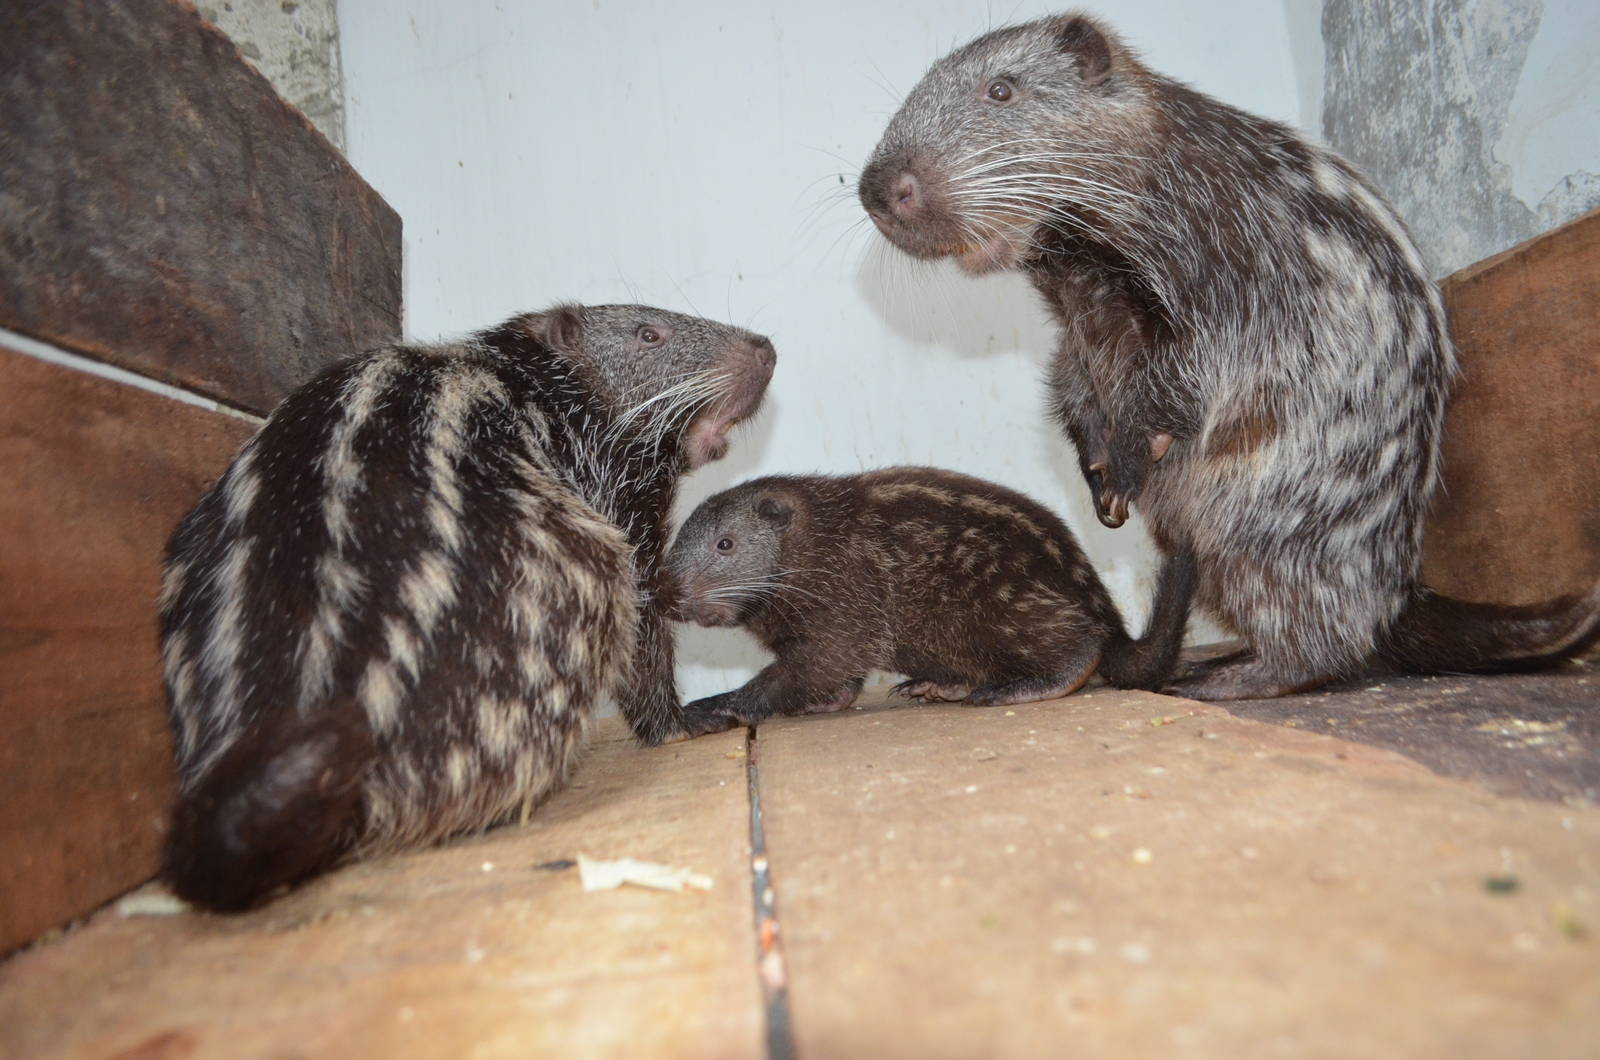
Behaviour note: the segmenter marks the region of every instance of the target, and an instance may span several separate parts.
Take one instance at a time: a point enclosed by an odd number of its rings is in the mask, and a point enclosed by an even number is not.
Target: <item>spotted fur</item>
[[[869,671],[885,670],[909,676],[901,690],[924,700],[959,700],[979,705],[1022,702],[1066,694],[1084,683],[1104,657],[1109,677],[1131,646],[1110,597],[1065,524],[1043,507],[1010,489],[955,473],[927,468],[893,468],[849,476],[773,476],[752,481],[708,498],[684,523],[669,554],[668,567],[679,589],[678,617],[703,624],[745,626],[778,658],[741,689],[693,702],[684,708],[691,728],[707,732],[771,715],[841,710],[853,701]]]
[[[1457,369],[1439,293],[1396,212],[1345,161],[1280,124],[1244,113],[1147,69],[1113,33],[1088,17],[1065,15],[989,33],[935,63],[891,122],[860,181],[861,200],[887,238],[916,257],[952,257],[971,273],[1014,267],[1026,273],[1062,327],[1048,382],[1055,414],[1074,442],[1102,522],[1120,526],[1135,499],[1157,544],[1167,555],[1192,555],[1199,566],[1198,601],[1253,648],[1249,654],[1183,687],[1209,699],[1278,694],[1350,673],[1378,650],[1416,668],[1473,668],[1545,653],[1600,621],[1600,596],[1517,615],[1450,613],[1480,631],[1475,652],[1414,650],[1450,640],[1418,579],[1424,515],[1436,489],[1443,414]]]
[[[659,584],[667,517],[681,471],[720,454],[728,428],[757,407],[774,364],[770,342],[737,329],[641,306],[564,307],[518,317],[458,344],[389,347],[333,367],[288,397],[173,534],[162,584],[162,653],[182,787],[167,854],[167,871],[180,895],[216,908],[241,908],[340,859],[426,843],[523,815],[569,770],[594,706],[613,695],[639,738],[651,743],[679,730],[681,718]]]

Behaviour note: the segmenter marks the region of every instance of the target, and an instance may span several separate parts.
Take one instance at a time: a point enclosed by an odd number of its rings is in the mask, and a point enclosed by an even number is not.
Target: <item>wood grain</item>
[[[174,777],[158,664],[156,606],[162,550],[172,528],[255,428],[249,422],[0,349],[0,540],[0,827],[0,953],[103,902],[153,875]]]
[[[262,413],[322,364],[397,337],[401,320],[400,219],[299,112],[283,102],[222,33],[203,21],[189,4],[165,0],[23,0],[8,4],[0,29],[0,112],[5,115],[0,181],[0,325]]]
[[[333,874],[255,913],[233,917],[193,915],[124,918],[111,909],[68,937],[0,964],[0,1056],[103,1059],[112,1056],[505,1058],[556,1057],[714,1060],[762,1057],[760,996],[756,977],[742,731],[643,751],[612,721],[575,772],[571,785],[536,811],[528,828],[505,828],[438,849],[358,864]],[[712,877],[711,890],[674,893],[634,888],[585,893],[570,862],[580,853],[601,858],[629,856],[691,869]]]
[[[1442,285],[1463,373],[1446,425],[1443,490],[1424,540],[1424,580],[1447,594],[1467,599],[1506,603],[1528,603],[1585,590],[1600,574],[1600,210],[1454,274]]]
[[[1600,1040],[1600,971],[1590,941],[1571,938],[1600,911],[1600,810],[1493,798],[1475,786],[1436,777],[1396,754],[1308,732],[1236,719],[1219,706],[1101,688],[1056,701],[987,709],[952,705],[867,709],[763,723],[755,740],[767,841],[784,944],[798,1056],[940,1059],[978,1057],[1579,1057]],[[1492,893],[1484,879],[1511,874],[1514,893]]]

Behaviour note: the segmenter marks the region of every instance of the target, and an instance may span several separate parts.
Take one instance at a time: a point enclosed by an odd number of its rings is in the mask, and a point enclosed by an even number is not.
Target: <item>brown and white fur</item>
[[[1357,672],[1374,653],[1423,671],[1496,669],[1551,661],[1593,639],[1600,626],[1600,585],[1581,598],[1527,609],[1472,605],[1439,597],[1418,581],[1424,516],[1438,483],[1441,422],[1457,369],[1440,296],[1396,212],[1344,160],[1279,124],[1241,112],[1149,70],[1102,24],[1081,15],[1063,15],[989,33],[936,62],[895,115],[860,179],[859,195],[877,227],[896,245],[918,258],[952,257],[969,273],[1018,268],[1033,282],[1062,328],[1049,382],[1055,413],[1074,442],[1101,521],[1118,527],[1136,502],[1160,551],[1199,564],[1198,602],[1249,643],[1245,652],[1202,669],[1177,686],[1188,695],[1217,699],[1273,696]]]
[[[181,784],[164,869],[177,894],[206,907],[239,910],[345,859],[430,842],[526,814],[566,773],[597,702],[613,694],[638,738],[651,744],[682,729],[659,568],[676,481],[683,470],[722,455],[729,427],[758,406],[775,362],[769,341],[736,328],[641,306],[557,306],[446,345],[389,347],[337,364],[288,396],[176,530],[168,548],[161,606],[161,643]]]
[[[1131,641],[1105,588],[1067,527],[1049,510],[1013,490],[954,472],[907,466],[847,476],[769,476],[724,491],[702,502],[681,527],[665,564],[677,588],[677,617],[709,626],[743,626],[778,657],[740,689],[686,704],[686,725],[693,731],[714,731],[774,715],[837,711],[851,705],[871,670],[907,674],[898,690],[919,699],[995,706],[1064,696],[1078,689],[1098,669],[1113,685],[1137,684],[1148,669],[1169,669],[1173,659],[1151,660],[1146,643]],[[1187,598],[1154,621],[1156,651],[1176,651],[1187,610]]]

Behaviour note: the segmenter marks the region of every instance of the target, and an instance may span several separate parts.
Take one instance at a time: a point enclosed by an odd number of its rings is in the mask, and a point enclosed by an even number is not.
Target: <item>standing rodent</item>
[[[869,670],[888,670],[909,676],[898,690],[922,700],[991,705],[1025,702],[1070,694],[1099,668],[1113,684],[1127,683],[1143,662],[1106,590],[1067,527],[1043,506],[1010,489],[950,471],[905,466],[846,476],[773,476],[754,480],[708,498],[688,517],[665,563],[677,590],[677,617],[709,626],[743,625],[778,657],[742,688],[685,705],[690,731],[714,731],[769,716],[841,710],[854,701]],[[1159,638],[1175,651],[1182,629]],[[1166,620],[1184,621],[1186,606],[1167,611]]]
[[[512,319],[456,344],[387,347],[334,366],[286,398],[177,529],[169,544],[161,601],[161,642],[181,783],[164,870],[179,896],[214,909],[242,909],[348,858],[434,841],[526,813],[568,770],[595,703],[612,694],[639,740],[651,744],[682,729],[660,568],[670,508],[680,472],[723,454],[729,428],[758,407],[776,359],[768,340],[736,328],[644,306],[560,307]]]
[[[1064,15],[989,33],[935,63],[888,126],[859,183],[860,198],[880,231],[918,258],[952,257],[969,273],[1020,268],[1042,295],[1063,330],[1049,380],[1054,412],[1074,442],[1102,522],[1120,526],[1135,499],[1174,579],[1197,563],[1199,602],[1249,643],[1244,653],[1203,666],[1176,687],[1187,695],[1210,699],[1265,697],[1306,689],[1360,669],[1375,653],[1415,671],[1490,670],[1552,662],[1600,634],[1600,584],[1581,599],[1513,609],[1442,598],[1419,583],[1423,519],[1437,484],[1442,416],[1456,370],[1440,296],[1395,212],[1348,163],[1282,125],[1246,114],[1148,70],[1112,32],[1082,15]]]

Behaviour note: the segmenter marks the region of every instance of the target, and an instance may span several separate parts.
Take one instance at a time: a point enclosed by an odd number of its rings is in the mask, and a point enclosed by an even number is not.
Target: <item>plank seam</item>
[[[757,757],[757,729],[752,725],[746,732],[746,765],[750,818],[752,892],[757,940],[757,975],[763,994],[766,1029],[766,1055],[769,1060],[793,1060],[795,1054],[788,994],[788,979],[770,862],[766,849]]]
[[[192,405],[258,425],[264,422],[263,417],[228,405],[211,398],[69,351],[50,343],[0,327],[0,344],[22,355],[156,394],[169,399]]]

